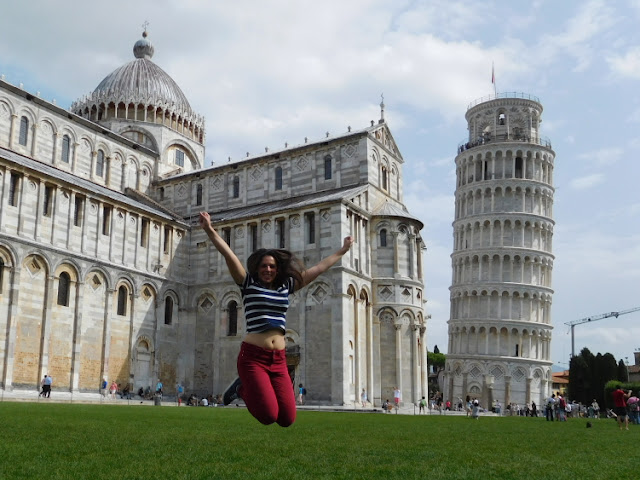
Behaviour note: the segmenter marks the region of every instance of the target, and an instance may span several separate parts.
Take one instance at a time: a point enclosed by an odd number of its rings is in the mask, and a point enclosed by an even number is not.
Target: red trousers
[[[238,373],[242,383],[239,392],[249,411],[257,420],[266,425],[276,422],[280,426],[287,427],[294,423],[296,416],[296,407],[293,387],[286,363],[285,350],[269,350],[243,342],[240,351],[237,362]]]

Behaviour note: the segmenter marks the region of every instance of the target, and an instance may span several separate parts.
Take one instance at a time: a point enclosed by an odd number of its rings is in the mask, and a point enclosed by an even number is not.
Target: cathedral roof
[[[15,164],[30,170],[35,171],[49,178],[55,178],[59,185],[73,186],[85,192],[90,192],[92,197],[109,200],[115,204],[126,205],[130,208],[154,217],[183,224],[185,223],[179,219],[164,208],[151,206],[148,201],[139,201],[140,194],[133,198],[119,192],[95,183],[89,180],[61,170],[51,165],[38,161],[4,148],[0,146],[0,156],[7,159]]]
[[[384,203],[374,210],[373,215],[378,216],[385,217],[389,217],[408,218],[417,222],[423,227],[423,223],[418,218],[411,215],[405,208],[395,205],[388,201],[385,201]]]
[[[233,221],[248,217],[254,217],[290,209],[297,210],[320,204],[339,202],[345,199],[349,199],[367,190],[368,185],[360,185],[358,186],[351,186],[319,192],[315,192],[307,195],[289,197],[285,199],[232,209],[227,208],[210,210],[211,218],[213,222]]]
[[[81,99],[72,106],[72,111],[80,110],[86,105],[98,103],[116,103],[152,105],[158,108],[169,109],[179,117],[192,118],[197,117],[190,105],[185,95],[175,81],[163,70],[151,60],[154,53],[154,47],[148,39],[146,30],[142,38],[135,43],[133,49],[135,59],[118,68],[104,78],[90,95]]]

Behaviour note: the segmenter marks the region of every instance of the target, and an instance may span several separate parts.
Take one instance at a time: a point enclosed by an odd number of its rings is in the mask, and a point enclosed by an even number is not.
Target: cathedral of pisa
[[[403,159],[381,109],[380,118],[360,128],[214,166],[205,160],[205,124],[174,80],[151,60],[155,49],[146,33],[133,45],[134,59],[108,74],[90,94],[63,108],[0,78],[0,387],[3,392],[36,392],[44,375],[53,376],[55,392],[96,397],[103,379],[139,390],[163,382],[166,394],[174,396],[177,383],[198,396],[221,393],[236,376],[236,358],[245,327],[239,288],[232,282],[225,263],[197,224],[198,211],[209,211],[215,227],[242,260],[259,247],[288,248],[309,266],[338,249],[346,235],[355,237],[355,245],[341,261],[293,297],[286,328],[287,360],[292,380],[307,387],[309,404],[353,405],[364,388],[376,407],[398,387],[406,404],[427,396],[426,328],[421,223],[403,204]],[[498,143],[469,149],[457,156],[458,175],[455,266],[448,373],[450,393],[487,387],[484,379],[502,369],[497,387],[534,395],[548,380],[549,303],[552,151],[532,141]],[[529,99],[503,106],[508,121],[518,107],[522,134],[536,139],[539,105]],[[472,359],[479,375],[463,366]],[[475,283],[491,279],[491,286],[476,288]],[[518,275],[518,286],[504,286]]]

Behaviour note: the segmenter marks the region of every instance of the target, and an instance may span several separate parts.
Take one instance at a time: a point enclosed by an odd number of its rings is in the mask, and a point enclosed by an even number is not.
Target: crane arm
[[[617,312],[610,312],[592,316],[576,320],[569,322],[564,323],[569,326],[577,325],[593,321],[596,321],[612,317],[618,318],[619,316],[634,312],[640,310],[640,307],[636,307],[634,308]]]
[[[574,338],[574,327],[577,325],[593,321],[596,321],[612,317],[618,318],[619,316],[638,311],[640,310],[640,307],[636,307],[630,309],[617,312],[610,312],[597,315],[569,322],[565,322],[566,325],[570,326],[571,336],[571,351],[572,349],[571,357],[574,357],[575,352],[574,347],[575,347]]]

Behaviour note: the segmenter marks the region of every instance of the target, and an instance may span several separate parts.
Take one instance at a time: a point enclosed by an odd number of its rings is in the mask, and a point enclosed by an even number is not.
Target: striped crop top
[[[294,280],[291,276],[281,286],[274,290],[263,287],[263,286],[247,273],[242,285],[241,289],[245,313],[246,324],[246,329],[247,333],[259,333],[264,332],[270,329],[279,329],[285,333],[286,315],[289,305],[289,295],[294,292],[295,284]]]

